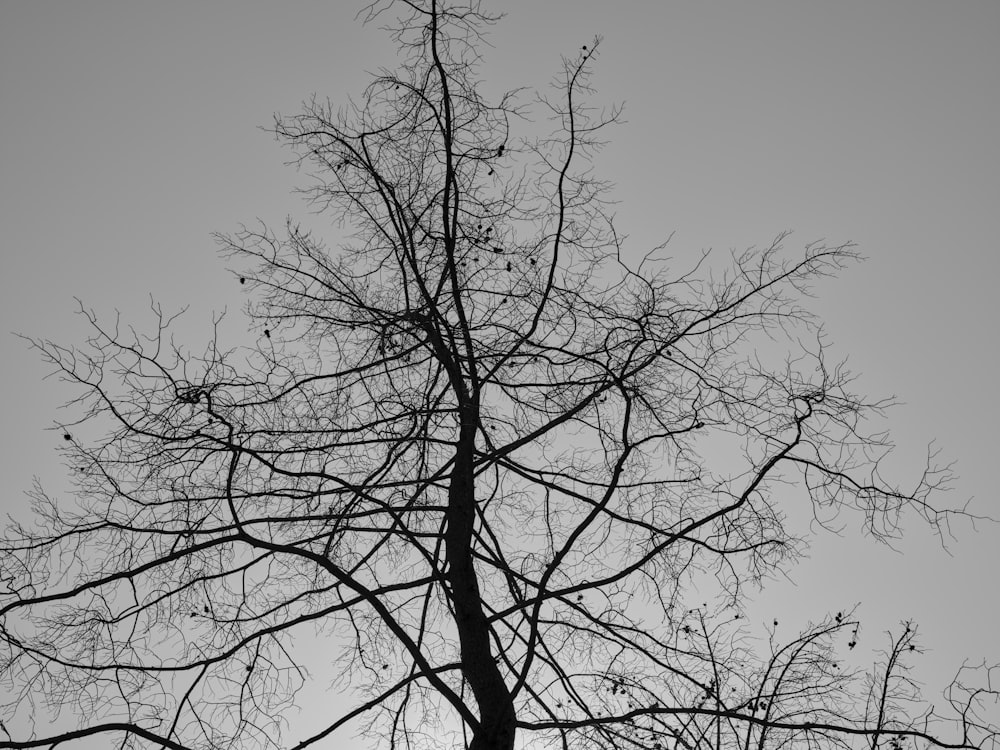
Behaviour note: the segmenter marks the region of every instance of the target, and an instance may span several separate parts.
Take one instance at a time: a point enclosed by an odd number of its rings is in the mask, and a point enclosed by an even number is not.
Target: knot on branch
[[[177,394],[177,400],[182,403],[189,404],[198,404],[204,392],[201,388],[193,386],[185,389],[179,390]]]

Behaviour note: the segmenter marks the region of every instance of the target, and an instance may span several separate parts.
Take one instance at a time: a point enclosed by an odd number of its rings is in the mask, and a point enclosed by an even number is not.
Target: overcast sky
[[[781,230],[795,230],[786,247],[795,254],[809,240],[855,241],[868,261],[819,286],[815,309],[823,316],[834,354],[849,357],[861,391],[904,401],[888,420],[900,449],[891,467],[902,484],[916,478],[931,440],[960,474],[948,502],[974,498],[974,510],[1000,516],[995,490],[1000,409],[996,395],[998,270],[997,216],[1000,205],[1000,2],[909,0],[810,2],[603,2],[517,0],[495,4],[510,14],[492,35],[483,71],[493,90],[548,84],[563,52],[572,55],[597,34],[605,36],[594,79],[599,103],[625,102],[627,119],[601,157],[600,168],[618,184],[618,224],[637,253],[676,232],[670,248],[678,258],[768,243]],[[148,326],[150,293],[168,309],[191,306],[184,331],[195,345],[207,337],[211,311],[228,307],[238,333],[241,294],[208,236],[260,218],[279,226],[288,213],[335,240],[332,218],[312,216],[290,189],[306,181],[283,164],[290,154],[256,126],[269,124],[273,112],[295,113],[313,92],[340,102],[364,86],[364,71],[394,65],[393,48],[376,28],[363,29],[352,19],[358,5],[348,2],[231,0],[210,2],[0,0],[0,314],[2,329],[78,343],[83,329],[73,317],[76,296],[98,311]],[[1000,660],[997,633],[1000,526],[958,527],[950,556],[916,523],[897,553],[877,547],[851,530],[817,540],[812,558],[765,595],[766,609],[798,623],[861,601],[868,648],[882,645],[881,631],[910,616],[919,622],[926,651],[919,674],[932,683],[945,681],[965,658]],[[47,432],[68,392],[41,378],[47,370],[11,335],[4,342],[1,504],[16,514],[35,474],[59,487],[58,434]]]

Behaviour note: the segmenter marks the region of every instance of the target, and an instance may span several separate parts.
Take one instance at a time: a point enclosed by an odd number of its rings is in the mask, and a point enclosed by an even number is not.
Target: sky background
[[[675,233],[670,248],[681,264],[704,250],[766,245],[783,229],[795,230],[785,247],[794,255],[809,241],[856,242],[868,261],[819,286],[813,309],[824,318],[833,355],[848,357],[860,391],[873,396],[896,395],[902,402],[887,422],[899,447],[889,466],[902,484],[916,478],[931,440],[960,475],[947,500],[1000,517],[995,488],[1000,410],[996,394],[1000,95],[1000,2],[907,0],[815,2],[598,2],[513,0],[493,6],[510,14],[492,33],[483,72],[491,90],[545,85],[560,68],[560,52],[573,56],[598,33],[604,37],[594,79],[597,103],[624,102],[626,119],[598,160],[599,172],[617,183],[618,226],[637,253]],[[3,509],[21,516],[33,476],[60,488],[59,433],[45,431],[70,393],[49,379],[40,360],[7,330],[79,344],[85,328],[74,318],[75,296],[101,314],[148,328],[150,294],[168,310],[190,307],[181,331],[195,349],[207,338],[212,311],[229,308],[231,336],[243,336],[240,290],[209,236],[261,218],[278,228],[289,213],[336,244],[333,218],[313,215],[291,189],[309,181],[282,163],[291,156],[261,129],[277,111],[293,115],[313,92],[340,102],[367,82],[363,72],[394,64],[394,50],[385,35],[352,19],[359,5],[347,2],[231,0],[206,2],[0,0],[0,327],[5,335],[0,456]],[[876,546],[851,528],[815,539],[812,557],[762,596],[757,620],[777,614],[791,626],[861,602],[863,648],[884,646],[883,631],[910,617],[919,622],[924,650],[916,669],[933,697],[965,659],[998,661],[1000,525],[959,526],[949,554],[915,521],[896,552]]]

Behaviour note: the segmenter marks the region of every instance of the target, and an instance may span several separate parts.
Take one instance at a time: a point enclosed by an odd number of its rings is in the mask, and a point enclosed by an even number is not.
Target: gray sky
[[[1000,413],[995,393],[998,254],[995,219],[1000,200],[999,2],[944,3],[927,0],[808,2],[600,2],[511,0],[500,5],[510,16],[494,33],[483,72],[494,89],[545,84],[558,69],[560,52],[572,55],[598,33],[605,37],[595,79],[598,102],[625,102],[627,123],[614,132],[599,167],[618,184],[618,225],[637,252],[676,232],[671,249],[681,260],[709,247],[723,251],[768,243],[780,230],[791,229],[790,253],[812,240],[855,241],[869,260],[819,288],[814,310],[823,315],[834,354],[848,356],[862,392],[900,397],[888,423],[900,448],[891,466],[904,486],[917,472],[932,439],[960,475],[948,501],[974,499],[978,512],[999,516],[992,474]],[[332,218],[313,217],[290,189],[306,181],[281,163],[290,155],[256,126],[269,124],[273,112],[294,113],[312,92],[340,101],[364,86],[364,71],[393,65],[393,48],[376,28],[361,29],[352,19],[356,6],[347,2],[234,0],[202,2],[0,0],[0,217],[2,257],[0,328],[78,343],[74,296],[104,315],[120,309],[124,320],[147,326],[150,293],[168,309],[191,306],[185,330],[194,345],[206,338],[211,311],[228,307],[238,334],[241,296],[208,235],[262,218],[278,227],[289,213],[336,239]],[[913,533],[894,554],[849,531],[817,540],[812,558],[793,573],[798,585],[780,584],[764,595],[760,618],[776,612],[796,623],[861,601],[867,647],[882,646],[881,631],[911,616],[919,622],[927,650],[919,673],[933,694],[965,658],[1000,660],[996,637],[1000,526],[960,527],[949,557],[924,530],[911,523]],[[40,379],[47,371],[19,340],[8,337],[1,395],[6,428],[2,435],[3,507],[20,513],[32,476],[58,477],[57,434],[46,431],[67,391]]]

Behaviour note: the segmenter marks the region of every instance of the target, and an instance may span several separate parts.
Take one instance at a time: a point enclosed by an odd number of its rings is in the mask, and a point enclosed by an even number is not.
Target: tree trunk
[[[513,750],[515,734],[515,715],[512,698],[492,653],[489,625],[484,611],[472,554],[473,531],[476,517],[474,478],[474,453],[477,419],[463,418],[462,430],[457,446],[455,464],[450,478],[448,516],[446,535],[446,556],[461,650],[462,671],[477,701],[480,720],[479,726],[474,728],[469,750]],[[462,412],[473,412],[475,407],[465,407]]]

